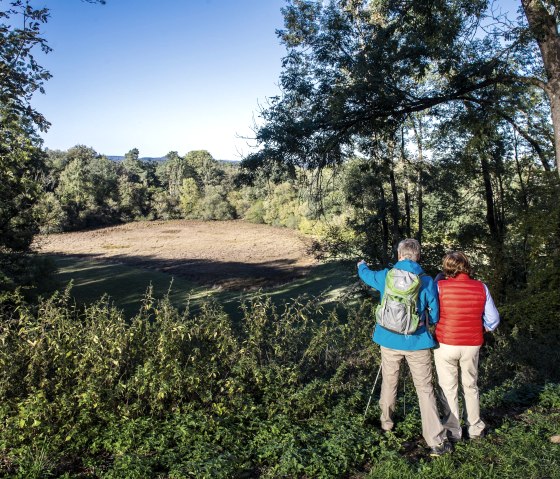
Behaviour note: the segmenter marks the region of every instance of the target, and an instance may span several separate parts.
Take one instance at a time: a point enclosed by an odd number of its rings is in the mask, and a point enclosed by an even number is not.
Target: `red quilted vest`
[[[486,301],[486,294],[483,282],[471,279],[467,274],[460,273],[455,278],[438,281],[439,296],[440,318],[435,330],[436,341],[448,345],[475,346],[483,344],[483,322],[482,318]]]

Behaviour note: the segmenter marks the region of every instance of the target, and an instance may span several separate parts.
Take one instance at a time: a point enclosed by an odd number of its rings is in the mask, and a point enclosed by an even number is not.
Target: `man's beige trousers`
[[[443,424],[451,438],[456,440],[460,439],[462,435],[458,396],[459,370],[460,369],[465,408],[464,413],[465,422],[468,427],[468,432],[470,437],[480,436],[486,426],[480,417],[479,392],[477,384],[478,374],[478,363],[480,346],[453,346],[440,343],[439,347],[434,350],[434,356],[440,390],[440,398],[443,410]]]
[[[395,408],[400,365],[404,357],[410,369],[419,401],[422,424],[423,437],[429,447],[440,444],[446,437],[444,429],[441,424],[437,409],[436,400],[432,384],[432,366],[430,349],[414,351],[397,350],[381,347],[382,385],[379,403],[381,410],[381,427],[385,430],[391,430],[394,424],[392,419]]]

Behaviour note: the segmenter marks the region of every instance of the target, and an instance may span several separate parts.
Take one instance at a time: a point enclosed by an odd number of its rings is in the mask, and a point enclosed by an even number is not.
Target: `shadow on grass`
[[[273,286],[305,276],[312,269],[312,265],[299,264],[294,260],[278,260],[259,263],[247,263],[235,261],[217,261],[202,259],[187,258],[173,259],[163,259],[157,256],[145,255],[137,256],[125,254],[108,257],[94,254],[82,254],[78,255],[56,255],[62,257],[70,257],[107,263],[115,263],[155,270],[188,280],[207,287],[219,287],[223,289],[235,291],[244,291]]]
[[[153,287],[153,296],[158,299],[168,295],[172,304],[180,310],[188,306],[196,308],[203,302],[210,299],[216,300],[233,319],[239,318],[241,314],[239,306],[242,301],[258,293],[268,294],[278,306],[304,295],[315,297],[322,296],[324,302],[334,302],[343,297],[357,280],[354,262],[336,262],[320,264],[312,267],[299,267],[288,261],[260,264],[250,264],[234,262],[211,262],[202,260],[154,261],[150,263],[150,258],[127,258],[125,262],[102,260],[95,256],[50,256],[58,268],[57,279],[63,288],[72,280],[72,294],[78,303],[92,303],[107,293],[111,301],[129,317],[137,313],[147,290]]]

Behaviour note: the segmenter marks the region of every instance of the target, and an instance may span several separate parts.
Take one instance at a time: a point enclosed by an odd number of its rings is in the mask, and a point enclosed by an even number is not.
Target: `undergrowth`
[[[549,441],[549,437],[560,432],[560,392],[557,348],[550,347],[549,317],[542,321],[546,330],[540,330],[536,321],[519,320],[515,308],[505,313],[502,330],[484,347],[481,368],[482,412],[492,431],[485,440],[457,445],[454,454],[431,461],[421,440],[421,425],[413,387],[404,373],[394,433],[380,435],[375,398],[365,419],[364,410],[379,363],[379,350],[370,340],[372,324],[371,304],[366,302],[359,307],[323,310],[315,299],[298,299],[283,308],[276,308],[268,297],[260,296],[243,305],[241,322],[234,324],[217,304],[208,303],[194,313],[174,309],[167,299],[155,300],[148,293],[138,314],[129,321],[104,298],[81,309],[72,304],[68,290],[32,307],[17,293],[3,296],[0,329],[0,475],[16,478],[281,478],[499,477],[560,478],[560,446]],[[546,358],[537,358],[543,349],[549,348]]]

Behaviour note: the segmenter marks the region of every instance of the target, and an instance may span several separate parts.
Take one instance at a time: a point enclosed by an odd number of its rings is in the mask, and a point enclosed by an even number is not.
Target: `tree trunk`
[[[417,182],[418,194],[417,193],[418,199],[418,229],[416,238],[420,244],[422,242],[423,232],[423,197],[422,174],[422,163],[420,163],[418,170],[418,178]]]
[[[480,151],[479,154],[481,161],[482,174],[484,186],[486,206],[486,218],[490,233],[489,246],[491,246],[490,253],[490,264],[492,268],[493,279],[491,281],[494,287],[494,292],[495,298],[501,298],[504,293],[504,279],[506,275],[507,265],[504,259],[504,231],[500,221],[498,212],[496,210],[496,203],[492,187],[491,174],[487,158],[484,151]]]
[[[408,175],[405,176],[404,195],[405,219],[404,224],[404,228],[406,237],[409,238],[411,237],[411,203],[409,190]],[[405,139],[404,126],[401,129],[401,138],[400,159],[406,171],[406,156]]]
[[[382,235],[382,260],[383,264],[387,264],[389,260],[387,252],[388,252],[389,236],[389,229],[387,219],[386,201],[383,186],[381,186],[380,191],[380,196],[381,204],[380,211],[381,215]]]
[[[418,128],[413,118],[412,125],[416,140],[418,153],[417,178],[418,223],[418,229],[416,238],[421,244],[423,233],[423,189],[422,185],[423,171],[423,138],[422,119],[418,118]]]
[[[392,196],[392,202],[391,213],[393,225],[393,233],[392,242],[393,252],[396,253],[398,244],[400,240],[400,229],[399,224],[400,220],[399,207],[398,195],[395,177],[394,172],[394,166],[391,160],[389,176]]]
[[[523,210],[526,215],[529,210],[529,204],[528,195],[522,173],[522,169],[520,164],[518,150],[518,140],[515,128],[513,128],[513,136],[514,140],[513,144],[514,150],[514,158],[516,166],[516,170],[520,185],[521,194],[521,198],[524,208]],[[527,228],[524,228],[523,233],[523,242],[522,240],[523,247],[520,255],[519,253],[520,263],[523,267],[521,271],[519,272],[523,283],[527,284],[529,256],[528,247],[529,234]]]
[[[557,172],[560,177],[560,38],[558,34],[557,24],[555,19],[546,8],[544,0],[520,0],[527,19],[530,30],[538,44],[541,54],[547,78],[547,82],[544,89],[547,94],[551,104],[551,112],[554,134],[554,143]]]
[[[549,93],[549,97],[551,104],[551,113],[553,125],[554,135],[554,144],[557,172],[560,177],[560,84],[553,93]]]
[[[485,193],[486,211],[486,218],[488,227],[489,227],[491,238],[501,243],[499,227],[495,212],[495,205],[488,162],[483,151],[480,154],[483,180]]]
[[[410,238],[411,236],[411,214],[410,199],[410,195],[408,189],[408,184],[407,186],[406,184],[404,193],[405,199],[405,232],[407,237]]]
[[[521,166],[519,161],[518,146],[518,141],[515,128],[513,130],[513,136],[514,140],[513,144],[514,150],[514,158],[516,166],[516,170],[520,185],[521,195],[522,202],[524,207],[524,212],[527,213],[529,206],[529,202],[524,180],[523,178]]]

